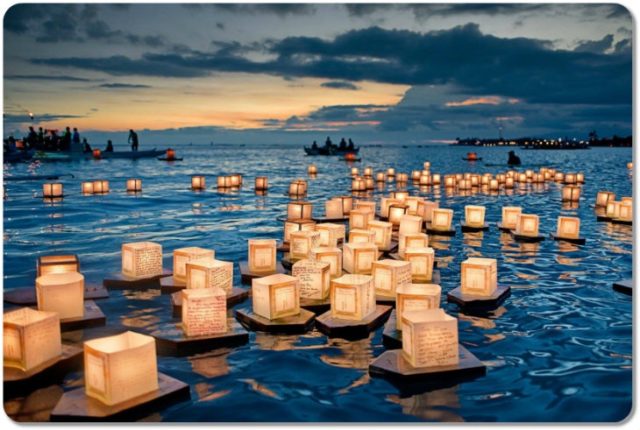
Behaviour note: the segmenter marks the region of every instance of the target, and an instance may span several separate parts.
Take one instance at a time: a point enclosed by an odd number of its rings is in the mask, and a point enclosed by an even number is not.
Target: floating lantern
[[[356,167],[351,167],[350,171],[350,175],[353,176],[358,176],[359,174],[359,169]]]
[[[527,236],[533,237],[538,236],[539,224],[539,218],[537,215],[529,214],[525,214],[521,213],[518,217],[518,220],[516,224],[515,233],[516,235]]]
[[[431,165],[432,164],[428,161],[424,161],[426,162],[423,162],[423,169],[425,170],[429,170]]]
[[[162,245],[152,242],[136,242],[134,243],[126,243],[122,245],[122,273],[126,276],[137,279],[162,275]]]
[[[480,206],[466,205],[465,208],[465,225],[473,227],[484,227],[485,214],[486,210],[484,206]]]
[[[382,197],[381,200],[381,216],[383,217],[387,217],[388,219],[389,213],[389,209],[391,205],[396,204],[403,204],[401,203],[403,202],[398,199],[390,197]]]
[[[418,180],[420,186],[428,186],[432,185],[432,179],[431,175],[421,175]]]
[[[368,243],[375,244],[376,233],[374,231],[362,229],[351,229],[349,232],[349,238],[348,243]]]
[[[342,200],[338,198],[333,198],[326,201],[325,204],[325,214],[326,218],[332,219],[336,219],[344,217],[342,206]]]
[[[258,315],[267,319],[272,320],[285,317],[299,315],[300,311],[299,301],[300,297],[300,288],[298,279],[292,276],[281,274],[276,274],[264,277],[252,279],[252,300],[253,312]]]
[[[215,258],[215,251],[198,247],[186,247],[173,250],[173,278],[176,283],[182,284],[187,282],[187,276],[186,263],[207,260],[211,260]]]
[[[376,182],[385,182],[385,174],[382,172],[378,172],[376,175]]]
[[[232,181],[231,176],[228,176],[224,175],[222,176],[218,176],[217,179],[217,188],[225,189],[226,188],[231,188],[232,186]]]
[[[60,183],[44,183],[43,186],[43,198],[58,198],[63,197],[63,185]]]
[[[390,177],[395,177],[395,175],[396,173],[394,168],[388,168],[387,171],[387,176]]]
[[[374,213],[367,209],[352,209],[349,214],[349,229],[367,229],[369,221],[374,220]]]
[[[137,179],[133,178],[132,179],[128,179],[126,183],[126,188],[128,192],[141,192],[142,190],[142,183],[141,179]]]
[[[423,222],[422,217],[413,215],[404,215],[400,217],[399,226],[399,234],[405,234],[418,233],[422,232]]]
[[[391,240],[393,225],[389,222],[379,221],[373,220],[368,222],[368,230],[374,233],[374,242],[378,247],[380,249],[385,250],[391,248]]]
[[[373,190],[375,187],[375,182],[372,178],[368,177],[367,177],[364,179],[365,187],[367,190]]]
[[[60,318],[56,312],[43,312],[26,307],[5,313],[3,317],[3,335],[4,367],[18,368],[24,371],[32,370],[61,356],[62,352],[61,341]]]
[[[558,222],[557,227],[556,236],[560,238],[571,239],[578,239],[580,231],[580,218],[574,217],[558,216]]]
[[[497,290],[497,260],[486,258],[469,258],[461,263],[461,290],[462,294],[476,296],[489,297]]]
[[[187,337],[208,336],[227,333],[227,302],[226,292],[220,288],[205,288],[203,289],[185,289],[181,291],[182,299],[182,329]]]
[[[320,233],[316,231],[301,230],[303,231],[292,232],[290,236],[290,256],[292,260],[307,258],[311,249],[320,246]]]
[[[96,194],[104,194],[109,192],[109,181],[107,180],[97,180],[93,182],[93,193]]]
[[[376,210],[376,202],[374,201],[362,200],[357,200],[355,203],[355,208],[358,209],[362,209],[369,210],[370,212],[375,214]]]
[[[344,275],[331,281],[331,313],[332,317],[340,319],[360,321],[376,311],[376,300],[372,277],[365,275]]]
[[[408,214],[413,215],[417,215],[418,211],[418,203],[425,200],[421,197],[417,196],[411,196],[406,198],[404,202],[408,207]]]
[[[175,156],[176,156],[175,150],[169,148],[166,150],[166,154],[165,156],[168,161],[172,161],[175,160]]]
[[[306,194],[307,190],[307,185],[306,181],[300,180],[295,180],[290,183],[289,188],[289,195],[292,196],[301,196]]]
[[[187,273],[186,286],[189,289],[218,288],[224,289],[227,293],[231,291],[233,287],[233,262],[229,262],[213,259],[201,260],[186,263],[186,275]]]
[[[633,168],[633,164],[632,162],[628,162],[627,164],[627,168],[628,170],[632,170]]]
[[[632,222],[633,218],[633,206],[631,202],[627,201],[622,201],[619,205],[619,211],[617,219],[620,221],[631,222]]]
[[[457,319],[448,315],[441,309],[432,309],[420,311],[405,311],[402,317],[402,356],[413,368],[423,368],[456,365],[459,361]]]
[[[290,242],[290,236],[292,232],[301,231],[311,231],[315,230],[316,224],[313,220],[302,220],[286,220],[284,223],[284,242]]]
[[[80,271],[80,264],[77,255],[49,255],[47,256],[40,256],[37,260],[37,276],[41,276],[51,274],[67,273]]]
[[[566,173],[564,177],[564,183],[567,184],[576,184],[577,182],[577,178],[575,173]]]
[[[346,230],[345,226],[343,224],[327,223],[321,223],[316,225],[316,231],[320,234],[319,239],[319,246],[326,246],[333,247],[337,246],[338,241],[345,238]]]
[[[402,331],[402,319],[404,312],[417,311],[422,311],[440,308],[441,294],[441,286],[434,284],[410,284],[401,286],[396,289],[396,328]]]
[[[527,181],[527,177],[525,173],[519,173],[518,176],[518,182],[522,183],[526,183]]]
[[[504,174],[497,174],[496,176],[496,180],[497,180],[499,184],[504,184],[506,180],[506,175]]]
[[[489,183],[491,179],[491,174],[487,173],[488,174],[484,174],[481,178],[481,185],[485,186],[489,185]]]
[[[206,187],[206,181],[204,176],[203,176],[196,175],[191,177],[191,188],[194,190],[204,190]]]
[[[596,206],[599,207],[606,207],[609,202],[615,200],[615,195],[613,192],[605,191],[601,191],[597,193],[596,202]]]
[[[86,195],[93,194],[93,182],[89,181],[87,182],[82,182],[81,187],[81,192]]]
[[[264,176],[259,176],[255,178],[255,190],[258,191],[264,191],[268,189],[268,177]]]
[[[303,259],[292,265],[292,275],[298,279],[300,290],[300,298],[323,300],[329,296],[330,286],[330,263],[322,261],[307,259]]]
[[[561,182],[564,181],[564,174],[561,172],[556,172],[554,176],[554,180],[557,182]]]
[[[507,189],[513,189],[514,187],[514,181],[513,177],[507,177],[504,182],[506,190]]]
[[[419,180],[422,175],[422,171],[418,170],[413,170],[411,173],[411,177],[412,181],[419,181]]]
[[[96,159],[101,159],[101,150],[99,149],[93,149],[92,154],[93,158]]]
[[[499,189],[499,181],[496,179],[491,179],[489,182],[489,189],[492,191],[498,191]]]
[[[236,173],[234,173],[230,175],[229,176],[231,183],[231,187],[241,187],[243,183],[243,179],[242,174]]]
[[[312,249],[309,254],[309,259],[316,261],[321,261],[329,263],[329,272],[331,277],[338,277],[342,275],[342,262],[343,258],[341,249],[336,247],[318,247]]]
[[[411,263],[411,273],[413,281],[431,281],[433,276],[433,269],[435,258],[434,249],[427,247],[418,248],[412,247],[407,247],[404,252],[404,260]]]
[[[276,240],[272,239],[248,239],[248,265],[250,273],[276,273]]]
[[[351,187],[352,191],[366,191],[366,184],[364,180],[360,177],[354,177],[352,180],[352,185]]]
[[[419,201],[417,204],[417,215],[421,216],[425,222],[431,222],[433,209],[440,207],[437,202],[427,201]]]
[[[389,222],[395,225],[399,225],[402,217],[407,213],[409,208],[408,205],[402,204],[393,204],[389,206],[388,218]]]
[[[308,202],[290,202],[287,206],[287,219],[311,219],[313,207],[312,203]]]
[[[402,203],[406,202],[405,201],[409,196],[409,195],[408,191],[394,191],[390,193],[390,197]]]
[[[440,185],[441,181],[441,175],[439,174],[433,174],[432,177],[432,182],[434,186],[436,186]]]
[[[346,243],[343,247],[343,269],[347,272],[353,274],[371,274],[372,263],[378,259],[378,247],[373,243]]]
[[[348,216],[351,211],[353,208],[353,197],[348,195],[344,195],[346,196],[340,196],[336,197],[336,199],[340,199],[342,203],[342,207],[343,215]]]
[[[363,172],[363,176],[368,177],[372,177],[373,175],[373,171],[372,167],[368,166],[366,167],[365,167]]]
[[[633,202],[633,198],[631,197],[622,197],[621,199],[621,203],[625,203],[632,204]]]
[[[471,175],[470,179],[470,183],[471,187],[478,187],[480,184],[480,176],[478,175]]]
[[[620,209],[621,203],[616,201],[611,201],[607,203],[606,210],[606,217],[614,219],[618,218],[620,213]]]
[[[582,189],[578,186],[572,185],[565,185],[562,189],[562,201],[576,202],[579,201],[581,190]]]
[[[518,218],[522,212],[522,209],[519,207],[511,207],[507,206],[502,208],[502,221],[501,223],[503,228],[514,229],[516,228],[518,222]]]
[[[314,164],[310,164],[307,169],[307,173],[310,175],[316,175],[318,172],[317,166]]]
[[[399,183],[407,183],[409,178],[407,174],[405,173],[398,173],[396,176],[396,181]]]
[[[581,172],[577,173],[576,174],[576,182],[579,183],[583,183],[585,182],[585,178],[584,173],[579,173]]]
[[[158,390],[158,378],[155,339],[150,336],[128,331],[118,335],[89,340],[84,343],[85,392],[87,396],[95,399],[107,405],[115,405]]]
[[[434,208],[432,211],[432,215],[431,228],[435,230],[442,230],[440,231],[450,230],[452,222],[453,216],[453,210],[449,209],[439,208]]]
[[[398,255],[402,258],[404,258],[404,252],[406,248],[411,247],[417,248],[428,247],[428,238],[427,234],[423,233],[399,233],[398,248]]]
[[[395,297],[396,289],[403,286],[411,284],[412,279],[410,262],[387,259],[373,262],[372,267],[372,274],[374,286],[376,294],[383,295],[389,297]]]

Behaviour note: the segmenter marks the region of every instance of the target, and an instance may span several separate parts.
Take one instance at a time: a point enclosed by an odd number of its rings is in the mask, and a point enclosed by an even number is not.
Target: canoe
[[[35,154],[35,150],[31,150],[25,151],[21,150],[13,152],[8,152],[3,154],[3,163],[10,163],[26,161],[30,160],[33,156]]]
[[[325,156],[336,155],[343,155],[347,153],[352,153],[356,154],[360,151],[360,146],[353,149],[341,149],[338,147],[329,147],[331,148],[323,147],[314,148],[312,147],[304,147],[305,154],[312,156],[321,155]]]
[[[34,159],[47,162],[60,161],[90,160],[94,158],[92,153],[51,152],[46,152],[40,151],[35,154]],[[161,150],[156,150],[155,148],[151,150],[141,151],[101,152],[100,157],[102,159],[135,159],[157,157],[164,154],[167,151]]]

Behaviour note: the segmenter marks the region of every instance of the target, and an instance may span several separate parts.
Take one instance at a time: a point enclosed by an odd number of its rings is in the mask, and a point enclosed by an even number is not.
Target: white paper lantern
[[[233,289],[233,263],[214,259],[189,262],[186,263],[186,271],[187,277],[185,286],[189,289],[220,288],[224,290],[228,293]]]
[[[290,236],[292,232],[299,231],[314,231],[316,226],[316,222],[309,220],[286,220],[284,223],[284,234],[283,236],[284,242],[288,243],[290,240]]]
[[[424,311],[405,311],[402,318],[402,355],[413,368],[425,368],[456,365],[459,361],[457,319],[448,315],[441,309],[433,309]]]
[[[392,236],[393,226],[390,222],[378,221],[374,220],[368,222],[368,230],[374,233],[374,242],[378,247],[378,248],[383,250],[391,248],[391,240]]]
[[[162,264],[162,245],[152,242],[136,242],[134,243],[126,243],[122,245],[122,273],[126,276],[137,279],[157,276],[161,275],[163,271]]]
[[[349,231],[349,238],[348,243],[368,243],[375,244],[376,234],[373,230],[357,229],[353,229]]]
[[[289,202],[287,208],[287,218],[292,220],[297,219],[312,219],[312,211],[313,207],[312,203],[306,202]]]
[[[342,262],[343,258],[341,249],[336,247],[318,247],[316,248],[312,248],[309,255],[309,259],[316,261],[320,261],[329,263],[329,272],[331,277],[338,277],[342,275]]]
[[[533,237],[538,236],[539,224],[539,218],[537,215],[529,214],[519,214],[517,222],[515,232],[517,235],[528,236]]]
[[[558,222],[557,227],[556,236],[560,238],[577,239],[579,238],[580,230],[580,218],[574,217],[558,216]]]
[[[474,227],[484,227],[485,212],[486,210],[484,206],[480,206],[466,205],[465,208],[465,221],[466,225]]]
[[[404,260],[411,262],[411,267],[412,279],[415,281],[431,281],[433,274],[433,267],[435,259],[435,254],[433,249],[428,247],[421,248],[407,247],[404,252]]]
[[[411,233],[407,234],[403,233],[400,233],[398,243],[398,255],[403,259],[405,250],[409,247],[418,248],[423,248],[429,246],[428,235],[424,233]]]
[[[133,179],[128,179],[126,183],[126,190],[129,192],[138,192],[142,191],[142,181],[141,179],[131,178]]]
[[[440,308],[441,294],[441,287],[436,284],[411,284],[401,286],[396,289],[396,328],[402,331],[402,319],[404,312],[413,311],[422,311]]]
[[[72,255],[50,255],[37,257],[37,276],[39,276],[56,273],[80,272],[80,266],[78,258],[76,255],[70,254]]]
[[[62,353],[61,340],[60,317],[56,312],[37,311],[27,307],[4,313],[3,320],[3,334],[4,366],[28,371],[46,363],[55,361]]]
[[[371,274],[372,263],[378,259],[378,249],[376,245],[372,243],[346,243],[343,247],[343,269],[347,272],[353,274]]]
[[[372,267],[372,275],[374,283],[374,287],[377,294],[389,297],[395,297],[396,289],[401,286],[410,285],[412,281],[411,266],[411,262],[386,259],[373,262]]]
[[[365,275],[345,275],[331,281],[331,313],[332,317],[340,319],[360,321],[376,311],[376,300],[372,277]]]
[[[511,229],[515,229],[517,225],[518,218],[522,212],[521,207],[506,206],[502,208],[502,227]]]
[[[44,183],[43,186],[43,197],[48,198],[58,198],[63,197],[63,185],[60,183]]]
[[[191,188],[194,190],[204,190],[206,187],[206,180],[204,176],[199,175],[195,175],[191,177]]]
[[[182,299],[182,329],[187,337],[209,336],[227,332],[227,302],[226,292],[220,288],[204,288],[202,289],[185,289],[181,291]]]
[[[84,276],[77,272],[69,272],[67,273],[55,273],[39,276],[36,280],[36,290],[38,310],[42,311],[55,312],[59,314],[60,319],[78,318],[82,318],[84,314]]]
[[[360,208],[362,209],[354,209],[350,211],[349,216],[349,229],[366,229],[368,226],[368,222],[374,220],[374,213],[367,209]]]
[[[316,225],[316,230],[319,234],[319,246],[328,246],[333,247],[337,246],[338,241],[345,238],[345,233],[346,229],[343,224],[327,223],[320,223]]]
[[[307,258],[311,249],[320,246],[320,233],[317,231],[310,231],[304,230],[302,231],[292,232],[290,235],[290,256],[292,260]]]
[[[277,251],[276,244],[276,240],[272,239],[248,239],[248,265],[250,273],[263,273],[268,274],[276,272],[276,257]]]
[[[206,260],[211,260],[215,258],[215,251],[198,247],[186,247],[173,250],[173,278],[176,283],[186,283],[187,278],[186,265],[189,262],[201,261]]]
[[[489,297],[497,290],[497,260],[488,258],[469,258],[461,263],[461,288],[462,294],[474,296]]]
[[[292,275],[298,279],[300,290],[300,298],[321,300],[329,297],[330,283],[330,264],[327,262],[308,259],[304,259],[295,263],[292,267]]]
[[[439,230],[443,231],[450,230],[452,222],[453,216],[453,210],[449,209],[439,208],[433,208],[432,215],[431,228],[435,230]]]
[[[258,315],[267,319],[272,320],[300,314],[300,308],[299,304],[300,296],[300,289],[298,279],[292,276],[281,274],[276,274],[265,277],[252,279],[252,300],[253,312]]]
[[[423,226],[423,221],[422,217],[418,216],[410,215],[404,215],[400,217],[399,226],[399,234],[409,234],[418,233],[422,232]]]

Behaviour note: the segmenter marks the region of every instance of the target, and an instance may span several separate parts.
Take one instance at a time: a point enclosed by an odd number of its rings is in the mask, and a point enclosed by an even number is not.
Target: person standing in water
[[[508,165],[521,165],[521,161],[519,157],[517,155],[516,156],[514,151],[509,151]]]
[[[138,136],[136,132],[135,133],[133,129],[130,129],[130,131],[128,141],[131,145],[132,152],[133,151],[138,151]]]

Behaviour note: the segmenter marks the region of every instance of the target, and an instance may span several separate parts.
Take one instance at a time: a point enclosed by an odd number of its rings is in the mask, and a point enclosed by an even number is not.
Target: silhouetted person
[[[318,147],[317,143],[314,139],[312,146],[313,149],[317,149]]]
[[[113,145],[111,140],[108,140],[107,145],[105,149],[105,152],[113,152],[114,150]]]
[[[348,148],[349,150],[353,150],[355,149],[353,141],[349,138],[348,141]]]
[[[44,138],[45,134],[43,128],[41,127],[39,127],[38,136],[38,146],[39,148],[43,148],[45,139]]]
[[[130,131],[128,141],[131,145],[132,152],[133,151],[138,151],[138,136],[136,132],[133,131],[135,130],[130,129]]]
[[[38,141],[38,136],[33,127],[34,126],[30,126],[28,135],[27,140],[27,148],[30,148],[35,147]]]
[[[75,144],[80,144],[80,136],[77,128],[74,128],[73,130],[72,139],[72,143]]]
[[[509,151],[508,165],[521,165],[521,161],[519,157],[515,155],[514,151]]]
[[[339,144],[339,148],[342,150],[346,149],[346,147],[347,145],[345,140],[346,139],[342,138]]]
[[[70,127],[66,127],[65,132],[62,138],[60,143],[61,143],[60,149],[66,151],[70,149],[71,145],[71,132]]]
[[[86,138],[83,138],[82,143],[83,152],[88,153],[92,152],[92,149],[88,142]]]
[[[332,142],[329,136],[328,136],[325,142],[325,147],[329,147],[333,146]]]

